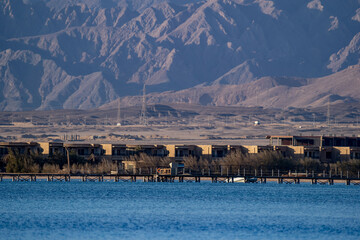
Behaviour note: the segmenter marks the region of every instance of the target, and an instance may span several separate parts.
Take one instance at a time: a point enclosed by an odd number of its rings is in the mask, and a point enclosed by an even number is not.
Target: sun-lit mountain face
[[[0,0],[0,110],[62,109],[67,108],[90,109],[114,102],[119,96],[125,99],[124,104],[136,104],[131,96],[141,94],[144,83],[151,102],[186,102],[215,105],[233,105],[275,107],[290,107],[321,106],[331,100],[339,103],[359,101],[360,72],[357,67],[360,57],[360,3],[356,0],[341,1],[307,0],[290,1],[286,0],[269,1],[265,0],[124,0],[118,1],[78,0]]]

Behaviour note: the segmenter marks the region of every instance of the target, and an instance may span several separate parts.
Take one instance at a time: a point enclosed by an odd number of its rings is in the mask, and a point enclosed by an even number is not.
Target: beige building
[[[123,160],[130,156],[138,155],[142,153],[152,156],[166,157],[168,153],[166,147],[163,145],[136,145],[114,144],[101,144],[103,149],[104,156],[112,159],[113,160]]]
[[[254,154],[267,151],[272,151],[274,150],[272,146],[265,146],[249,145],[245,145],[241,146],[244,147],[247,152],[245,153]]]
[[[177,160],[181,160],[185,157],[192,156],[196,157],[200,157],[202,154],[202,149],[196,145],[164,145],[166,149],[168,154],[167,156],[173,159]]]
[[[224,157],[228,154],[229,150],[229,146],[227,145],[197,145],[201,150],[201,156],[208,159],[215,159]]]
[[[10,149],[15,152],[21,154],[41,154],[42,152],[42,150],[39,144],[35,142],[0,142],[0,156],[3,156],[8,154]]]
[[[354,137],[295,136],[268,136],[270,144],[266,146],[248,145],[184,145],[180,144],[174,145],[137,145],[115,144],[66,143],[54,142],[42,142],[38,143],[32,142],[0,142],[0,156],[6,155],[11,149],[21,154],[28,153],[41,153],[48,156],[58,153],[66,155],[66,151],[70,151],[81,157],[87,157],[93,154],[95,156],[101,156],[114,161],[122,161],[127,160],[127,157],[137,155],[143,153],[150,156],[169,157],[173,162],[181,163],[185,157],[192,156],[198,158],[202,157],[208,159],[218,159],[223,157],[232,152],[239,151],[245,154],[255,154],[267,151],[275,151],[279,152],[285,157],[292,157],[296,159],[309,158],[319,159],[322,162],[332,162],[343,161],[351,159],[360,159],[360,137]],[[130,169],[132,163],[128,163]]]
[[[281,151],[284,155],[293,157],[297,159],[302,158],[311,158],[318,159],[322,162],[327,162],[328,163],[347,160],[352,159],[360,159],[360,137],[328,136],[268,136],[269,141],[271,146],[274,146],[274,149]]]
[[[70,152],[74,152],[77,156],[86,157],[91,156],[89,155],[99,156],[103,155],[103,153],[102,146],[99,144],[82,144],[68,143],[64,143],[63,146],[65,150]]]
[[[119,161],[123,160],[127,155],[126,149],[126,145],[124,144],[101,144],[103,151],[103,155],[108,159]]]
[[[39,142],[40,147],[42,150],[42,154],[47,156],[51,156],[55,154],[65,154],[65,150],[63,144],[64,143],[58,142]]]

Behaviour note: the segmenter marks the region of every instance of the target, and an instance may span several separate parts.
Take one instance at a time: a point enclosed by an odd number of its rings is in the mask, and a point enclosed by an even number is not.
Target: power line
[[[328,100],[327,116],[327,124],[329,128],[330,126],[330,97]]]

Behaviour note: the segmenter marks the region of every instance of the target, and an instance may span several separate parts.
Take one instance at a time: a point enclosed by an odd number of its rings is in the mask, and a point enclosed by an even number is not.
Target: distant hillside
[[[295,107],[299,108],[314,107],[320,107],[328,104],[329,100],[331,104],[352,103],[360,103],[360,65],[356,65],[336,73],[320,78],[271,77],[263,77],[248,83],[231,85],[214,84],[209,86],[198,86],[189,89],[178,91],[171,91],[160,93],[147,94],[147,102],[151,104],[164,102],[175,103],[179,102],[204,105],[224,106],[228,105],[253,107],[251,106],[260,106],[270,108],[284,108]],[[141,97],[126,97],[121,99],[122,105],[137,105],[141,103]],[[105,105],[108,107],[116,107],[116,102]]]
[[[358,80],[358,71],[343,70],[359,63],[360,45],[360,4],[358,0],[298,0],[294,1],[284,0],[129,0],[0,0],[0,110],[65,109],[85,109],[94,108],[108,104],[120,97],[124,98],[124,103],[133,96],[139,95],[144,84],[151,95],[150,101],[157,102],[168,101],[195,102],[218,105],[307,106],[319,106],[326,103],[328,95],[332,101],[346,102],[358,101],[358,97],[352,93],[358,88]],[[324,87],[324,79],[337,89]],[[318,78],[315,85],[311,79]]]

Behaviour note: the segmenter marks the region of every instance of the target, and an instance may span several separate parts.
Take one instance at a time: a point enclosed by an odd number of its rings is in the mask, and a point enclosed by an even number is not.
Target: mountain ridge
[[[31,0],[22,1],[0,0],[0,72],[0,110],[13,110],[73,108],[84,109],[100,107],[117,99],[141,94],[142,86],[146,84],[148,93],[173,91],[177,92],[202,88],[219,88],[218,93],[227,94],[219,90],[235,85],[245,89],[263,77],[278,78],[285,76],[303,78],[317,78],[341,71],[359,63],[359,20],[360,3],[354,0],[343,2],[338,1],[302,0],[293,3],[283,0],[213,0],[209,1],[191,0],[176,1],[172,0],[125,0],[117,1],[83,0],[79,1]],[[230,104],[237,103],[226,96],[212,96]],[[232,98],[252,98],[240,95]],[[350,96],[351,101],[357,99]]]
[[[358,103],[360,100],[358,93],[360,89],[360,65],[355,65],[336,73],[320,78],[277,77],[263,77],[250,82],[239,85],[221,85],[217,84],[205,86],[197,86],[193,88],[177,91],[171,91],[159,93],[152,93],[147,95],[147,101],[150,104],[167,103],[188,103],[209,106],[233,106],[254,107],[259,106],[267,108],[277,108],[281,109],[292,108],[315,108],[325,106],[330,102],[331,104]],[[121,98],[121,104],[125,106],[141,105],[141,97],[135,96]],[[106,104],[101,108],[116,108],[118,101]],[[339,78],[344,80],[341,82],[337,81]]]

